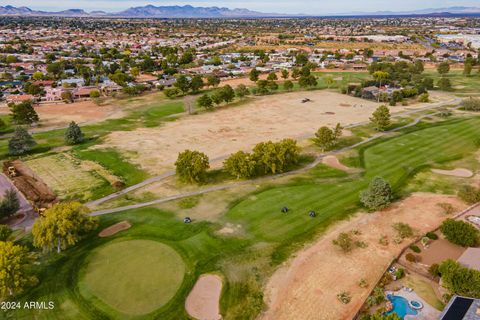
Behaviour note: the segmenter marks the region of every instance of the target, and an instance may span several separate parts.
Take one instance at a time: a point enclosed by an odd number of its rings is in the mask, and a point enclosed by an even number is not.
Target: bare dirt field
[[[351,319],[358,311],[371,290],[393,260],[401,251],[405,247],[409,245],[409,240],[396,245],[392,240],[396,235],[391,225],[397,222],[408,223],[416,230],[417,234],[422,234],[438,226],[446,217],[436,203],[443,202],[450,203],[460,210],[467,206],[454,197],[422,193],[417,193],[383,211],[370,214],[359,214],[347,221],[342,222],[333,227],[310,247],[301,251],[290,261],[276,271],[266,286],[265,295],[268,308],[261,318],[278,320],[287,319]],[[357,239],[368,243],[368,248],[356,248],[348,254],[342,252],[332,244],[332,240],[336,238],[340,232],[348,232],[352,230],[358,230],[361,234]],[[349,292],[352,298],[349,304],[345,305],[338,301],[336,295],[343,291]],[[381,245],[378,241],[383,234],[390,241],[387,246]],[[368,288],[361,288],[358,284],[363,277],[368,283]]]
[[[108,237],[113,235],[119,232],[129,229],[131,226],[129,222],[125,220],[126,221],[122,221],[115,224],[102,230],[98,235],[100,237]]]
[[[41,105],[35,108],[41,120],[42,127],[58,127],[67,125],[72,121],[79,123],[79,124],[104,120],[110,118],[117,118],[123,116],[123,112],[117,107],[110,104],[99,106],[92,101],[83,101],[70,104],[47,104]]]
[[[453,259],[455,260],[461,256],[466,249],[460,246],[451,243],[447,240],[443,238],[439,238],[439,239],[431,242],[428,246],[428,248],[423,248],[422,246],[422,251],[419,255],[421,259],[420,263],[428,267],[433,264],[439,264],[445,260],[449,259]]]
[[[201,275],[188,296],[185,303],[185,307],[189,315],[198,320],[220,320],[221,318],[219,307],[220,296],[222,288],[222,280],[219,276],[207,274],[208,275]]]
[[[169,122],[158,128],[142,128],[126,132],[114,132],[108,135],[103,145],[97,147],[114,147],[124,152],[131,161],[153,174],[158,174],[172,169],[178,153],[188,149],[192,149],[204,152],[208,155],[211,161],[228,155],[239,150],[249,151],[256,143],[268,140],[276,141],[285,138],[302,139],[311,136],[321,125],[333,126],[337,123],[347,125],[368,120],[371,114],[379,104],[329,91],[311,91],[309,92],[298,92],[253,98],[250,102],[238,107],[229,107],[210,112],[192,116],[185,116],[175,121]],[[393,112],[403,111],[405,107],[399,106],[394,108]],[[302,98],[309,98],[313,101],[309,103],[301,103]]]
[[[453,170],[446,170],[436,169],[432,169],[432,172],[438,174],[446,175],[451,176],[465,178],[469,178],[473,176],[474,175],[473,172],[467,169],[459,168],[457,168]]]

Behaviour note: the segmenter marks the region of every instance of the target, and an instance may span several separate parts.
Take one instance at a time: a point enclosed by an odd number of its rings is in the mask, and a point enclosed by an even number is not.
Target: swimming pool
[[[417,311],[412,309],[408,304],[408,300],[402,297],[398,296],[388,295],[387,298],[391,301],[393,305],[393,309],[385,314],[387,315],[395,312],[402,320],[407,315],[417,315],[418,313]]]

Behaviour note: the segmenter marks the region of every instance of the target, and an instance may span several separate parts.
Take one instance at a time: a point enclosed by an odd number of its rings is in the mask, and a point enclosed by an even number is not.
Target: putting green
[[[79,285],[82,289],[82,294],[95,296],[109,307],[122,313],[130,315],[143,315],[160,308],[173,298],[182,283],[185,271],[185,265],[179,254],[170,247],[159,242],[148,240],[132,240],[108,244],[95,251],[91,257]]]

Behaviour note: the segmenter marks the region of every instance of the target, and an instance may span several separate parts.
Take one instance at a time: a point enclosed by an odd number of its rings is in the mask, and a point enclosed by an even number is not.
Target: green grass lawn
[[[478,150],[475,140],[480,133],[480,117],[467,119],[450,120],[437,124],[421,124],[415,128],[410,128],[401,135],[377,141],[358,149],[358,161],[353,152],[349,160],[365,169],[364,173],[351,175],[321,165],[282,184],[264,184],[255,192],[234,201],[225,215],[216,222],[195,221],[191,224],[184,224],[175,213],[153,208],[143,208],[101,217],[101,228],[126,219],[132,224],[132,228],[108,238],[98,238],[95,232],[75,247],[59,255],[52,254],[43,258],[41,265],[37,266],[40,285],[18,298],[22,300],[54,300],[57,308],[53,310],[20,310],[8,315],[17,319],[103,319],[116,318],[119,312],[107,308],[105,303],[100,304],[101,292],[94,298],[84,290],[82,280],[91,260],[96,260],[95,252],[123,240],[155,240],[173,248],[181,257],[185,266],[185,276],[174,297],[160,307],[140,319],[186,319],[184,300],[200,274],[213,272],[222,273],[226,279],[222,293],[221,308],[224,319],[251,319],[256,317],[263,307],[262,285],[276,265],[284,261],[294,250],[335,222],[360,209],[358,197],[359,192],[365,188],[374,176],[381,176],[391,182],[397,195],[401,195],[406,183],[419,172],[425,171],[431,166],[443,165],[469,157]],[[215,232],[228,222],[241,225],[243,232],[237,236],[222,236]],[[288,214],[281,214],[280,208],[287,205],[291,210]],[[317,218],[309,218],[308,213],[311,209],[317,212]],[[159,306],[166,301],[159,299],[150,302]],[[130,252],[124,254],[135,262],[137,258]],[[96,274],[95,279],[103,280],[101,274]],[[108,255],[118,257],[118,251]],[[104,287],[103,293],[111,289]]]
[[[128,240],[130,241],[112,242],[97,249],[89,256],[88,263],[79,284],[80,290],[85,297],[92,296],[98,307],[105,310],[113,309],[127,315],[143,315],[152,312],[166,304],[176,293],[182,283],[185,271],[185,266],[180,255],[170,247],[159,242],[148,240]],[[107,304],[107,308],[102,304]]]
[[[480,73],[473,69],[471,76],[464,76],[462,70],[451,70],[446,76],[451,82],[454,89],[453,93],[460,95],[478,95],[480,86]],[[436,84],[441,77],[436,70],[425,70],[424,74],[433,78]]]

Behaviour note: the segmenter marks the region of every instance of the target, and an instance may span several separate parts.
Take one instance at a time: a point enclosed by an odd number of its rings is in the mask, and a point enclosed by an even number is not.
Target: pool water
[[[385,314],[387,315],[395,312],[402,320],[407,315],[417,315],[418,313],[417,311],[412,309],[408,304],[408,300],[402,297],[398,296],[396,296],[388,295],[387,298],[391,301],[393,305],[393,309]]]

